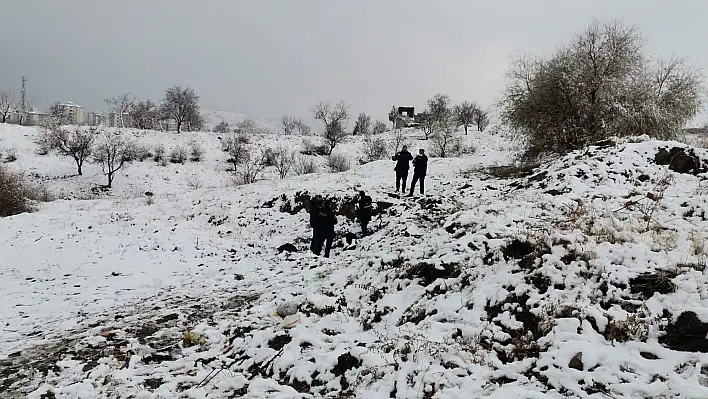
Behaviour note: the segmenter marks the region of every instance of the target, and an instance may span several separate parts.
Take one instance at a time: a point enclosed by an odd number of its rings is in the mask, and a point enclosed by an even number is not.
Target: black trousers
[[[320,255],[322,250],[323,245],[325,247],[325,251],[324,256],[329,258],[331,248],[333,243],[334,233],[332,232],[325,232],[313,230],[313,236],[310,248],[313,253]]]
[[[416,183],[419,181],[420,183],[420,195],[424,194],[424,188],[425,176],[423,175],[415,175],[414,173],[410,189],[410,194],[412,195],[414,191]]]
[[[402,193],[406,191],[406,185],[408,173],[407,174],[407,170],[405,173],[397,172],[396,175],[396,192],[400,191]],[[401,184],[402,181],[402,186]]]
[[[362,230],[362,236],[366,236],[368,233],[368,225],[371,219],[370,217],[359,218],[361,228]]]

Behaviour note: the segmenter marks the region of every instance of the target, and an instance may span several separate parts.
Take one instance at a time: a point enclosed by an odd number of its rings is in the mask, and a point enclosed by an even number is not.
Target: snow
[[[76,176],[72,159],[35,153],[38,129],[0,124],[0,148],[17,150],[18,160],[5,166],[26,171],[31,179],[43,182],[60,200],[42,204],[37,212],[0,219],[0,274],[6,304],[0,310],[0,389],[37,398],[50,391],[58,398],[316,398],[348,393],[360,398],[563,398],[708,397],[707,354],[681,350],[661,338],[684,311],[708,322],[708,295],[705,270],[706,197],[699,189],[706,173],[677,173],[653,160],[660,148],[692,148],[683,144],[642,139],[581,151],[544,164],[522,178],[498,179],[483,172],[484,167],[508,164],[513,151],[508,142],[496,134],[471,134],[466,138],[478,151],[459,158],[429,160],[426,197],[400,198],[389,196],[395,182],[391,160],[356,165],[362,142],[356,137],[336,149],[352,159],[351,171],[328,174],[321,156],[319,173],[280,180],[272,169],[253,185],[234,186],[217,134],[124,131],[149,149],[162,142],[169,149],[197,140],[205,152],[203,161],[162,166],[150,159],[125,166],[109,194],[90,190],[105,181],[98,164],[86,164],[84,176]],[[330,260],[307,253],[311,233],[306,211],[289,212],[305,192],[350,201],[361,188],[386,210],[371,221],[372,236],[337,242]],[[668,270],[675,289],[644,295],[633,278]],[[303,137],[274,135],[253,136],[251,146],[260,149],[282,145],[298,149]],[[276,309],[291,308],[297,305],[299,323],[286,329]],[[359,234],[358,225],[341,211],[337,232]],[[412,149],[428,147],[413,131],[406,131]],[[293,243],[301,252],[278,253],[278,246]],[[708,159],[708,151],[694,149],[699,158]],[[582,367],[570,367],[580,352]]]

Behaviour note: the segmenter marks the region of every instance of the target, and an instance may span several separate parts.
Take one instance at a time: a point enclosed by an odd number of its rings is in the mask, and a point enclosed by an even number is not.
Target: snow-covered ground
[[[18,160],[7,165],[25,170],[63,199],[41,205],[39,212],[0,219],[0,277],[7,302],[0,312],[0,393],[61,398],[313,398],[317,397],[404,398],[561,398],[708,397],[708,323],[708,291],[704,269],[708,256],[705,181],[708,152],[677,143],[646,140],[612,143],[573,154],[526,172],[491,167],[509,164],[511,146],[495,134],[472,134],[467,138],[478,151],[460,158],[430,160],[425,197],[393,197],[393,163],[387,160],[356,166],[362,143],[356,138],[336,150],[349,156],[355,166],[345,173],[319,173],[280,180],[269,170],[258,184],[234,186],[216,133],[126,132],[148,147],[162,142],[167,148],[197,140],[206,152],[203,161],[161,165],[151,160],[130,164],[116,179],[111,193],[92,193],[91,188],[104,182],[98,166],[89,164],[83,177],[76,177],[71,159],[36,155],[36,129],[0,125],[0,147],[16,149]],[[338,241],[329,260],[308,254],[310,232],[306,208],[315,193],[339,201]],[[360,188],[373,197],[378,209],[368,237],[361,237],[350,205]],[[301,137],[266,136],[253,139],[253,147],[300,146]],[[299,323],[287,330],[275,310],[284,303],[296,304]],[[407,132],[411,149],[428,146]],[[290,243],[298,252],[277,251],[281,245]],[[155,193],[149,202],[143,192]]]

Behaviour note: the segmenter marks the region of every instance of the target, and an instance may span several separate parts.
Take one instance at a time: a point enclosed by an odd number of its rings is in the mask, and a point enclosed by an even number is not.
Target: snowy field
[[[162,165],[150,159],[130,164],[117,176],[110,194],[91,189],[105,182],[98,165],[91,163],[79,177],[71,158],[36,154],[37,129],[0,125],[0,148],[15,150],[18,159],[6,166],[23,170],[61,199],[41,205],[37,212],[0,219],[0,278],[6,303],[0,311],[0,397],[46,398],[518,398],[708,398],[708,319],[706,187],[708,152],[677,143],[646,140],[607,143],[528,170],[503,169],[512,157],[511,146],[496,134],[471,132],[467,139],[477,152],[452,159],[430,158],[425,196],[402,198],[390,195],[395,181],[392,160],[357,165],[363,143],[357,138],[335,149],[352,159],[351,171],[330,174],[319,156],[320,172],[280,180],[272,169],[255,185],[235,186],[217,133],[126,132],[148,148],[160,143],[169,149],[197,140],[205,151],[203,161]],[[315,193],[338,200],[338,238],[329,260],[308,254],[310,232],[306,208]],[[377,208],[370,236],[361,238],[350,204],[360,188],[372,196]],[[273,135],[253,138],[251,147],[300,146],[303,137]],[[298,324],[286,329],[276,310],[283,303],[296,305]],[[417,132],[406,132],[411,149],[428,148]],[[294,244],[298,252],[278,252],[282,244]]]

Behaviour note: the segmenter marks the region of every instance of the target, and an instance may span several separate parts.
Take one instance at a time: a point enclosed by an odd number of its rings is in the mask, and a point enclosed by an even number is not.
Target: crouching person
[[[360,224],[362,232],[362,236],[366,236],[368,233],[368,225],[371,220],[373,211],[372,197],[366,195],[364,191],[359,191],[358,212],[358,217]]]
[[[324,256],[329,257],[334,237],[335,227],[337,220],[334,212],[332,203],[326,203],[318,198],[313,200],[310,212],[310,224],[313,230],[313,235],[310,250],[317,255],[321,255],[323,244],[325,248]]]

